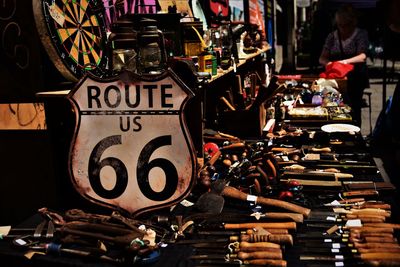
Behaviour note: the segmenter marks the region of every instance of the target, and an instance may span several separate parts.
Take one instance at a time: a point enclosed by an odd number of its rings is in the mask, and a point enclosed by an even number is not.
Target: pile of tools
[[[199,170],[196,185],[186,201],[193,201],[194,205],[184,210],[171,209],[167,215],[155,213],[149,217],[145,215],[140,219],[125,216],[115,211],[110,215],[86,213],[79,209],[69,210],[62,214],[44,208],[39,211],[43,220],[35,229],[14,229],[4,238],[10,238],[15,246],[26,250],[48,254],[70,255],[115,263],[133,265],[153,264],[160,259],[162,247],[167,246],[176,248],[191,247],[191,254],[186,259],[189,266],[222,266],[226,265],[241,266],[245,265],[281,267],[290,266],[400,266],[400,247],[396,235],[400,225],[391,223],[392,206],[383,201],[380,194],[386,185],[375,182],[372,178],[379,173],[367,154],[342,151],[340,146],[332,144],[313,145],[311,141],[307,144],[288,144],[288,139],[245,141],[238,139],[230,139],[221,144],[208,142],[205,146],[205,163]],[[295,135],[300,140],[306,138]],[[364,179],[368,174],[370,179]]]
[[[272,138],[258,141],[243,141],[235,138],[219,145],[209,143],[205,145],[206,162],[200,172],[198,184],[206,191],[205,195],[222,196],[221,205],[216,209],[208,209],[210,205],[205,205],[201,196],[197,205],[202,211],[218,213],[231,206],[237,201],[250,204],[240,206],[241,210],[256,210],[252,215],[262,218],[262,222],[247,221],[235,224],[225,223],[223,229],[237,239],[227,239],[223,245],[219,244],[218,248],[221,252],[229,250],[225,257],[225,263],[233,265],[250,264],[272,266],[282,266],[296,264],[309,267],[316,266],[400,266],[399,251],[400,246],[397,239],[397,230],[400,226],[396,224],[390,223],[391,205],[383,201],[385,195],[395,191],[389,182],[383,182],[370,154],[358,142],[357,136],[326,136],[320,140],[315,140],[310,131],[302,129],[301,134],[295,136],[291,135],[273,136]],[[280,245],[284,257],[277,259],[267,258],[266,253],[242,254],[250,247],[263,246],[257,242],[268,242]],[[192,257],[198,265],[218,265],[217,259],[221,261],[221,255],[206,257],[202,245],[194,245],[197,253]],[[291,233],[279,233],[279,235],[291,234],[289,238],[275,240],[277,234],[267,225],[276,223],[286,228],[289,222],[298,226],[296,232],[291,228]],[[249,234],[255,228],[255,224],[268,234],[264,236]],[[232,250],[232,242],[250,242],[256,242],[250,246],[246,243]],[[268,261],[255,261],[259,256]]]
[[[224,223],[219,229],[215,229],[212,223],[207,223],[203,220],[201,224],[194,224],[191,230],[187,232],[185,240],[179,240],[174,244],[178,246],[182,245],[193,247],[194,254],[189,259],[193,265],[198,266],[246,265],[286,267],[288,262],[284,259],[285,248],[293,246],[293,238],[292,233],[297,229],[296,222],[288,221],[284,222],[274,221],[265,222],[255,221],[243,223],[237,223],[233,222],[237,216],[231,216],[230,223]]]
[[[35,253],[89,258],[114,263],[127,263],[127,264],[155,262],[159,256],[159,251],[158,240],[161,233],[156,231],[157,229],[150,227],[142,222],[125,217],[118,212],[114,212],[109,216],[84,212],[78,209],[67,210],[63,215],[42,207],[39,212],[44,220],[33,229],[24,229],[14,228],[3,238],[11,239],[14,246],[26,250],[27,255],[31,255]]]
[[[299,249],[300,260],[308,266],[400,266],[400,260],[399,254],[400,248],[396,235],[396,231],[400,229],[400,225],[396,224],[390,223],[391,207],[389,204],[374,200],[367,200],[359,198],[346,201],[331,203],[328,209],[316,209],[311,211],[310,215],[304,222],[302,233],[298,233],[296,237],[297,242],[300,244]]]

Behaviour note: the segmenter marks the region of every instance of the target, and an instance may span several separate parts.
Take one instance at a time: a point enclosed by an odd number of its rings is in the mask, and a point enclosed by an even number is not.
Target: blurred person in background
[[[386,172],[390,178],[390,181],[395,185],[397,189],[400,189],[400,168],[400,112],[400,80],[398,80],[392,97],[387,100],[386,105],[382,108],[375,125],[370,144],[375,157],[381,158]],[[388,48],[389,42],[391,47],[399,47],[399,43],[400,38],[391,38],[395,35],[400,36],[400,1],[396,0],[379,0],[377,3],[379,14],[384,20],[385,27],[388,32],[384,39],[384,48]],[[387,51],[383,51],[386,55],[387,59],[392,59],[391,56],[395,58],[400,54],[396,48],[395,50],[398,55],[388,55]]]
[[[351,64],[355,67],[347,76],[347,95],[348,97],[347,102],[351,105],[353,119],[356,124],[360,126],[361,124],[361,110],[363,102],[363,93],[364,89],[369,87],[368,72],[366,62],[369,43],[367,30],[357,28],[357,16],[353,6],[346,4],[339,8],[335,14],[335,23],[336,29],[327,36],[318,62],[325,67],[333,62],[339,61],[344,64]]]
[[[320,0],[315,3],[315,9],[312,16],[311,31],[311,40],[310,63],[310,67],[312,71],[317,71],[321,67],[319,63],[319,58],[327,36],[332,30],[332,25],[333,23],[332,16],[329,12],[328,7],[328,0]]]

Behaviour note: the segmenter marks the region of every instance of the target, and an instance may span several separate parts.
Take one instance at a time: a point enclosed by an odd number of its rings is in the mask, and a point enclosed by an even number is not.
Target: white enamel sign
[[[172,205],[182,200],[189,193],[194,180],[195,166],[195,159],[190,138],[188,133],[183,114],[184,106],[193,93],[172,72],[167,71],[163,75],[155,77],[121,77],[107,82],[97,80],[86,75],[75,90],[71,91],[69,98],[73,105],[76,116],[76,127],[74,139],[71,146],[70,159],[70,174],[75,187],[81,195],[96,203],[113,208],[122,209],[134,215],[148,210]]]

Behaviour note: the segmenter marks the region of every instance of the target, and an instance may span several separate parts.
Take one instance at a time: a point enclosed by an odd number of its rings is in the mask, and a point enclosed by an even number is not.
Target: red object
[[[321,79],[322,78],[326,78],[331,79],[338,78],[342,78],[346,77],[347,74],[354,69],[354,66],[351,64],[345,64],[338,61],[335,61],[325,67],[325,72],[324,72],[319,75]]]
[[[288,182],[287,180],[286,186],[289,188],[300,186],[300,183],[296,180],[289,180]]]
[[[211,14],[211,17],[216,20],[223,18],[225,18],[229,16],[229,0],[209,0],[209,6]]]
[[[302,78],[302,75],[277,75],[278,79],[281,80],[298,80]]]
[[[204,145],[204,152],[211,156],[212,157],[218,150],[219,152],[219,148],[217,144],[210,142],[205,144]]]
[[[293,197],[293,196],[292,192],[288,191],[282,191],[279,195],[279,199],[284,200],[288,199],[292,199]]]

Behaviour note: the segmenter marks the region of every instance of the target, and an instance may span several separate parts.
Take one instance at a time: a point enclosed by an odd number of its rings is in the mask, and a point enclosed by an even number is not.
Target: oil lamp
[[[110,43],[112,52],[111,63],[112,74],[117,74],[125,70],[127,71],[136,72],[137,68],[136,66],[137,56],[136,48],[137,42],[137,33],[133,29],[132,22],[128,21],[121,20],[113,23],[112,32],[109,38]]]
[[[142,28],[138,36],[138,58],[139,72],[143,73],[147,73],[154,74],[159,73],[166,68],[166,58],[165,43],[163,33],[156,27],[156,20],[146,19],[141,20]]]

